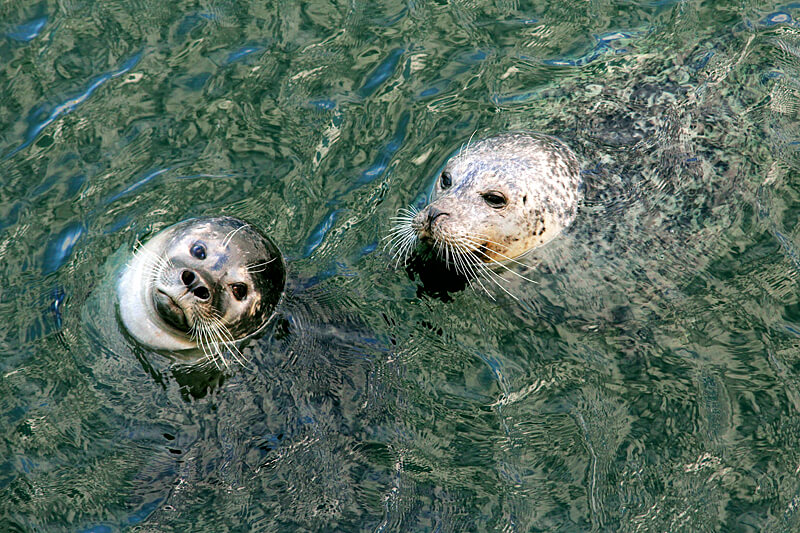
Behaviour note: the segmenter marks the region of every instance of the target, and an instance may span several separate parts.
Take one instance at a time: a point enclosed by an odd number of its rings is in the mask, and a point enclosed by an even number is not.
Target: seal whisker
[[[405,222],[397,225],[390,231],[388,235],[381,240],[387,240],[391,241],[393,237],[400,235],[404,235],[410,231],[413,231],[413,227],[410,222]]]
[[[538,283],[514,271],[493,258],[481,250],[480,244],[474,241],[468,235],[459,235],[454,238],[437,240],[434,244],[435,253],[443,259],[447,267],[453,266],[457,274],[463,274],[479,285],[490,298],[494,299],[494,297],[484,284],[481,278],[486,281],[497,286],[507,294],[516,300],[519,299],[501,284],[501,278],[487,266],[487,264],[475,257],[474,253],[478,253],[487,258],[490,264],[496,264],[529,282]]]
[[[221,246],[225,249],[229,245],[234,235],[239,231],[245,228],[250,226],[249,224],[245,223],[228,233],[223,239]]]
[[[389,234],[382,240],[388,240],[384,247],[392,245],[394,242],[407,236],[411,233],[413,233],[413,230],[410,225],[408,226],[398,227]]]
[[[407,265],[408,259],[410,256],[417,243],[417,236],[411,233],[404,243],[404,247],[402,250],[402,258],[404,267]]]
[[[192,322],[190,330],[190,334],[193,339],[196,339],[206,357],[209,357],[210,353],[208,347],[207,349],[205,331],[203,322],[199,320],[194,315]]]
[[[190,329],[190,336],[202,350],[206,360],[213,360],[213,355],[208,345],[204,328],[202,323],[194,319]]]
[[[235,340],[226,325],[217,316],[209,316],[208,319],[209,319],[214,330],[220,340],[220,343],[226,347],[238,364],[246,368],[249,362],[249,361],[239,350],[235,343]]]
[[[236,361],[242,366],[247,366],[248,361],[241,353],[236,345],[236,340],[231,333],[228,327],[222,320],[218,313],[214,312],[209,312],[205,316],[208,321],[210,329],[216,334],[220,344],[224,345],[229,350]]]
[[[503,258],[503,260],[516,264],[527,269],[531,270],[534,268],[530,265],[528,265],[494,250],[493,250],[495,254]],[[476,238],[479,240],[483,240],[488,243],[497,244],[497,245],[507,247],[501,244],[491,240],[480,234],[468,234],[463,237],[466,239],[472,238]],[[537,282],[532,280],[528,280],[537,283]],[[499,264],[501,263],[494,260]]]
[[[468,276],[470,281],[477,282],[492,300],[496,299],[481,281],[481,277],[485,280],[496,285],[514,299],[518,301],[518,298],[501,285],[497,279],[499,276],[490,269],[487,265],[472,254],[459,254],[455,255],[463,262],[461,264],[464,269],[464,275]],[[458,272],[460,266],[456,265],[456,271]]]
[[[468,150],[470,149],[473,137],[474,137],[478,130],[476,128],[470,136],[467,142],[467,146],[466,149]]]
[[[462,259],[465,265],[468,269],[468,274],[470,282],[476,282],[490,298],[494,301],[495,299],[494,295],[489,291],[480,279],[479,274],[479,265],[480,263],[475,260],[470,259],[469,256],[462,255]],[[485,278],[486,276],[481,273]]]
[[[211,321],[214,319],[213,312],[207,312],[197,307],[193,320],[193,328],[197,333],[198,340],[206,359],[211,362],[221,371],[221,368],[218,361],[221,360],[226,368],[230,368],[219,345],[221,344],[226,345]]]
[[[406,214],[412,216],[412,217],[419,213],[419,208],[414,205],[409,205],[411,206],[400,208],[398,211],[399,214]]]
[[[399,222],[390,230],[389,235],[390,236],[404,233],[408,231],[413,229],[412,223],[413,219],[409,219],[407,220],[403,220]],[[383,238],[389,238],[388,236]]]
[[[216,337],[215,339],[215,330],[207,323],[203,323],[202,327],[208,343],[210,352],[213,358],[215,365],[220,369],[220,365],[216,361],[221,361],[225,368],[229,370],[230,366],[224,355],[224,353],[220,348],[220,343]]]
[[[408,239],[409,236],[408,233],[403,234],[399,234],[395,236],[388,242],[384,244],[384,250],[388,249],[393,250],[398,249],[402,249],[403,245]]]
[[[259,263],[251,265],[245,267],[245,270],[249,273],[258,273],[262,272],[266,270],[266,266],[268,265],[278,258],[274,257],[272,259]]]
[[[476,263],[477,269],[484,277],[487,280],[491,282],[510,296],[519,302],[519,298],[513,294],[505,287],[498,281],[499,275],[486,266],[486,264],[481,262]]]
[[[399,214],[394,216],[390,218],[390,220],[395,221],[408,221],[413,220],[413,219],[417,214],[416,212],[410,211],[407,213]]]
[[[467,263],[467,256],[460,254],[454,254],[454,260],[456,268],[456,272],[464,275],[468,275],[469,271]]]
[[[142,268],[144,272],[144,277],[147,283],[151,285],[161,276],[164,271],[172,268],[172,262],[167,258],[161,255],[157,254],[143,246],[137,238],[137,242],[131,263],[139,258],[143,261]]]
[[[501,247],[507,250],[509,246],[490,239],[487,235],[479,233],[470,233],[466,232],[461,235],[467,238],[476,238]]]
[[[384,250],[388,248],[393,250],[393,259],[397,268],[401,260],[405,263],[410,252],[416,243],[418,237],[410,226],[395,234],[384,246]]]
[[[388,250],[392,252],[393,256],[404,251],[407,244],[410,240],[415,240],[414,236],[408,233],[398,236],[391,241],[384,244],[383,249],[384,251]]]
[[[416,244],[418,239],[412,223],[420,210],[413,205],[408,207],[399,209],[397,215],[392,218],[394,225],[387,236],[381,239],[384,242],[383,249],[392,251],[392,259],[397,269],[401,262],[406,265],[409,256]]]
[[[241,361],[245,361],[235,345],[235,340],[226,326],[214,312],[202,312],[197,314],[199,315],[201,326],[209,339],[209,343],[213,343],[215,355],[218,355],[228,369],[229,365],[220,347],[223,346],[241,366],[247,366]]]
[[[413,206],[405,208],[400,208],[395,216],[391,217],[391,220],[410,220],[414,218],[420,210]]]
[[[504,269],[510,273],[525,281],[535,284],[539,284],[539,282],[531,279],[515,271],[502,263],[495,260],[486,254],[481,250],[476,250],[476,252],[484,256],[489,260],[489,264],[498,266]]]
[[[222,370],[217,360],[216,353],[216,349],[212,349],[207,333],[203,324],[199,324],[195,323],[193,326],[193,337],[203,352],[205,358],[201,361],[201,365],[204,364],[213,363],[217,370]]]
[[[495,299],[479,279],[474,271],[474,267],[470,267],[470,256],[463,254],[457,254],[454,256],[456,264],[456,272],[468,278],[468,285],[473,292],[473,293],[477,294],[476,283],[491,299]]]
[[[404,267],[408,264],[408,260],[416,242],[416,239],[410,238],[404,243],[403,249],[399,250],[398,249],[398,253],[395,266],[398,267],[401,259]]]
[[[135,250],[133,260],[140,256],[144,258],[148,265],[160,265],[165,263],[166,259],[159,255],[141,246],[136,252]]]
[[[527,277],[517,272],[510,268],[506,265],[499,261],[498,261],[482,250],[480,246],[476,246],[476,247],[473,251],[479,254],[487,259],[489,263],[500,267],[520,278],[531,283],[538,284],[538,282]],[[496,254],[506,259],[515,263],[519,263],[503,255],[495,251]]]

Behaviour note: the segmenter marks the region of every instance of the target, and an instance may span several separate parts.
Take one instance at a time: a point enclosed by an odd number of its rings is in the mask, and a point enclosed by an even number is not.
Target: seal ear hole
[[[194,243],[190,249],[190,254],[194,257],[203,261],[206,257],[206,247],[199,243]]]
[[[445,171],[443,171],[440,177],[440,184],[442,188],[442,189],[446,189],[450,187],[452,184],[452,177],[450,173]]]
[[[244,300],[247,296],[248,289],[246,284],[240,283],[235,283],[230,285],[231,291],[233,295],[236,300],[240,301]]]
[[[501,193],[497,191],[491,191],[481,195],[485,202],[491,207],[497,209],[502,208],[506,206],[508,202],[507,198]]]

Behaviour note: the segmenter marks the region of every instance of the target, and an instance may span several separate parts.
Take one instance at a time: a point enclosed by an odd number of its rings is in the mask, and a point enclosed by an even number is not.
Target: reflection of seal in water
[[[405,262],[420,242],[429,246],[448,269],[452,267],[457,273],[481,283],[480,278],[497,283],[496,275],[487,265],[507,266],[503,264],[553,239],[572,222],[576,216],[581,184],[579,164],[572,150],[556,138],[531,132],[509,132],[490,137],[470,144],[447,162],[434,187],[430,203],[421,210],[410,209],[402,211],[390,238],[397,260]]]
[[[127,331],[137,342],[152,349],[179,353],[182,357],[227,366],[225,352],[229,350],[233,357],[242,361],[236,344],[260,331],[269,320],[284,288],[285,270],[280,252],[272,241],[251,226],[234,217],[190,219],[166,228],[139,248],[117,283],[120,317]]]

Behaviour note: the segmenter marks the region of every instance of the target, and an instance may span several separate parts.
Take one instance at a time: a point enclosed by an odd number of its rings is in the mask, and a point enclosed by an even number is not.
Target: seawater
[[[661,1],[645,2],[190,2],[46,1],[0,5],[0,525],[3,531],[790,531],[800,529],[800,304],[799,273],[800,6],[789,3]],[[472,137],[511,129],[529,129],[560,136],[580,157],[588,190],[576,227],[528,259],[527,282],[506,274],[510,296],[494,285],[441,292],[393,263],[384,239],[399,208],[420,204],[445,160]],[[279,315],[264,336],[244,349],[249,364],[221,373],[189,371],[136,346],[118,327],[113,292],[115,278],[136,242],[186,217],[221,215],[242,217],[270,234],[286,255],[290,279]]]

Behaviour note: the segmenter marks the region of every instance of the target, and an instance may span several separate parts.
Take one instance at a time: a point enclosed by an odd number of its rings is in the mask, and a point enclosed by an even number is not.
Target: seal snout
[[[183,308],[174,297],[170,295],[167,291],[157,288],[153,295],[155,308],[159,316],[167,323],[181,331],[189,331],[189,325],[186,314]]]
[[[442,216],[449,216],[449,214],[440,210],[435,207],[431,207],[428,209],[427,222],[428,230],[432,230],[433,225],[438,218]]]
[[[201,271],[185,268],[179,268],[170,278],[174,281],[156,286],[153,295],[156,312],[166,323],[181,331],[188,332],[195,318],[196,306],[207,306],[212,296],[211,289],[213,285],[209,284]]]
[[[199,299],[205,301],[210,297],[210,293],[207,287],[204,285],[201,277],[191,270],[187,269],[180,274],[181,280],[190,293]]]
[[[435,225],[440,224],[442,220],[450,214],[443,211],[434,206],[429,206],[417,216],[414,224],[420,238],[430,239],[434,239]]]

